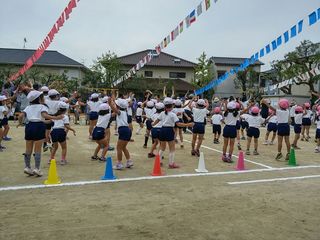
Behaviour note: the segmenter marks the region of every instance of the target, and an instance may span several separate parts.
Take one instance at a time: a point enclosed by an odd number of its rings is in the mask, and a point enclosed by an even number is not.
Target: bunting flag
[[[210,0],[205,0],[206,11],[207,10],[209,9],[211,4],[210,5]],[[217,2],[216,0],[215,3]]]
[[[182,33],[183,32],[184,22],[185,21],[181,21],[179,25],[179,32]]]
[[[171,41],[174,41],[175,39],[179,34],[179,27],[177,26],[171,33]]]
[[[199,17],[202,13],[202,1],[197,7],[197,16]]]
[[[79,0],[70,0],[68,4],[51,29],[43,41],[38,48],[31,57],[27,59],[24,65],[21,69],[17,70],[19,71],[11,76],[10,76],[9,80],[12,81],[16,80],[19,76],[23,75],[26,71],[32,67],[34,63],[38,60],[49,46],[54,39],[55,36],[63,25],[64,25],[65,21],[69,19],[69,17],[73,10],[77,5],[77,2],[81,1]]]

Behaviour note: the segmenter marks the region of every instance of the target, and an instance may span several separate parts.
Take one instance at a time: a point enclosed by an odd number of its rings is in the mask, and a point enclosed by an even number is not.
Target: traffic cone
[[[44,184],[48,185],[55,184],[60,184],[61,182],[59,177],[58,177],[56,165],[56,160],[54,159],[53,158],[50,162],[48,177],[47,181],[46,179],[44,183]]]
[[[289,158],[289,160],[288,165],[291,166],[297,166],[296,162],[295,151],[293,147],[291,147]]]
[[[237,164],[236,170],[240,171],[245,170],[244,161],[244,153],[243,151],[239,151],[238,159]]]
[[[112,180],[116,179],[116,177],[113,173],[112,158],[109,156],[108,156],[106,161],[106,165],[105,172],[104,176],[101,177],[101,180]]]
[[[204,155],[203,151],[202,153],[201,151],[198,163],[198,168],[194,170],[197,172],[200,173],[207,173],[208,171],[205,166]]]
[[[150,174],[153,176],[160,176],[164,175],[161,170],[160,161],[160,156],[158,153],[155,158],[153,170],[154,171]]]

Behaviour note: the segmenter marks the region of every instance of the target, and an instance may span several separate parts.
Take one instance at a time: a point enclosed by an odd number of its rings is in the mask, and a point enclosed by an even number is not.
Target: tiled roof
[[[148,63],[145,66],[169,67],[176,67],[193,68],[197,65],[196,64],[187,60],[174,56],[164,52],[161,52],[160,55],[159,55],[155,57]],[[118,58],[123,65],[128,65],[131,67],[135,65],[145,56],[152,50],[143,50],[145,51],[138,52],[120,57]]]
[[[242,58],[226,57],[211,57],[210,60],[214,62],[217,65],[222,65],[237,66],[241,64],[245,61],[246,58]],[[254,65],[264,65],[264,63],[263,63],[258,60],[259,61],[256,61]]]
[[[62,54],[57,51],[50,50],[46,50],[43,54],[34,65],[56,66],[71,67],[77,67],[84,68],[86,67],[82,64]],[[35,50],[27,49],[16,49],[4,48],[0,48],[0,64],[10,64],[23,65],[28,58],[31,57]]]

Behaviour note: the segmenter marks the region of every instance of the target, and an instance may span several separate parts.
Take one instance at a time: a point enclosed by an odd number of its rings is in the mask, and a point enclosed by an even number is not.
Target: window
[[[184,72],[169,72],[169,77],[172,78],[186,78],[186,73]]]
[[[145,77],[153,77],[153,72],[151,71],[145,71],[144,73]]]
[[[218,77],[219,78],[225,74],[227,72],[225,71],[217,71]]]

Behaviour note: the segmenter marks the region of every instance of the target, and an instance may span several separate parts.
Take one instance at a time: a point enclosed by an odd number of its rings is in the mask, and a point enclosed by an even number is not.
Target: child
[[[59,120],[54,120],[53,122],[54,124],[52,128],[51,135],[52,144],[51,159],[55,159],[55,154],[58,148],[59,144],[60,144],[62,151],[60,164],[63,165],[67,164],[66,158],[67,150],[67,144],[66,139],[67,131],[66,133],[65,129],[72,131],[74,134],[76,133],[74,129],[70,127],[69,123],[69,119],[67,115],[68,106],[67,104],[63,102],[59,102],[59,106],[58,104],[59,109],[55,115],[60,116],[58,115],[63,115],[63,119]]]
[[[316,138],[315,136],[317,143],[317,145],[315,149],[315,153],[320,153],[320,106],[318,106],[317,109],[317,114],[315,120],[317,125],[316,134]]]
[[[215,107],[214,109],[214,113],[211,119],[212,127],[213,131],[214,139],[213,143],[215,144],[219,144],[220,143],[219,140],[221,133],[221,123],[224,123],[223,118],[222,114],[221,116],[221,111],[220,107]]]
[[[297,143],[300,137],[302,121],[304,114],[306,114],[301,106],[295,106],[294,121],[294,127],[295,137],[292,146],[295,149],[299,149],[301,148],[297,146]]]
[[[196,102],[196,106],[193,106],[191,101],[189,108],[192,110],[194,122],[194,125],[192,129],[193,134],[192,136],[192,140],[191,147],[192,145],[191,155],[195,155],[199,157],[200,155],[200,149],[203,139],[205,132],[205,130],[206,118],[209,113],[208,109],[208,101],[202,100],[204,99],[200,99]]]
[[[99,106],[101,103],[99,100],[99,94],[95,93],[93,93],[90,98],[91,100],[87,102],[89,117],[89,139],[92,139],[92,135],[93,129],[96,125],[98,118],[98,110]]]
[[[250,155],[250,148],[252,137],[254,138],[254,148],[253,155],[259,155],[258,150],[258,141],[260,134],[260,130],[258,129],[262,126],[260,125],[265,122],[265,119],[263,118],[259,115],[260,109],[256,106],[255,106],[251,108],[251,115],[245,115],[246,121],[248,122],[249,126],[247,133],[247,146],[246,155]],[[248,111],[248,108],[244,110],[244,111]]]
[[[128,121],[129,127],[132,133],[133,130],[132,119],[133,110],[132,112],[133,103],[132,98],[134,95],[130,95],[132,96],[128,96],[130,97],[126,99],[128,103],[127,113],[128,115]],[[131,139],[129,140],[133,142],[135,140]]]
[[[92,140],[96,140],[97,146],[92,157],[91,156],[91,160],[95,160],[106,161],[105,157],[109,148],[110,136],[110,130],[111,116],[110,107],[107,103],[103,103],[99,106],[98,111],[99,117],[97,123],[93,131],[92,136]],[[103,148],[102,153],[100,158],[99,159],[98,154],[101,148]]]
[[[178,99],[174,101],[174,106],[175,106],[173,110],[172,110],[177,116],[180,122],[183,122],[183,117],[190,119],[184,111],[184,109],[182,107],[182,103],[180,99]],[[180,143],[180,148],[184,148],[183,139],[183,128],[176,126],[175,129],[175,140],[176,138],[179,145]],[[177,139],[177,135],[179,134],[179,139]]]
[[[161,160],[166,147],[166,143],[168,143],[169,149],[169,169],[179,168],[179,165],[178,165],[174,162],[175,150],[174,126],[176,125],[182,127],[186,127],[194,125],[192,123],[188,124],[181,123],[178,118],[177,115],[172,112],[173,106],[173,102],[172,98],[170,98],[166,97],[163,102],[165,106],[165,111],[161,112],[157,119],[152,123],[153,126],[157,125],[161,120],[162,124],[162,127],[159,134],[160,146],[159,154]]]
[[[236,136],[237,140],[237,144],[238,150],[241,150],[240,135],[241,124],[240,121],[240,114],[236,123],[237,137]],[[241,106],[239,102],[235,102],[236,104],[236,110],[239,112],[241,108]]]
[[[284,139],[287,148],[287,152],[285,160],[289,160],[290,152],[290,143],[289,138],[290,134],[289,117],[289,109],[288,111],[289,105],[289,101],[286,99],[280,99],[278,103],[280,109],[276,109],[264,100],[265,104],[272,110],[277,113],[276,114],[278,122],[278,152],[275,159],[280,160],[283,156],[281,150],[282,152],[282,142]]]
[[[7,112],[6,107],[5,109],[3,102],[7,99],[6,96],[2,95],[0,95],[0,152],[2,152],[5,148],[1,143],[3,139],[4,132],[3,129],[3,119],[5,119]]]
[[[52,120],[56,120],[63,119],[63,115],[56,116],[52,116],[48,114],[48,110],[46,106],[44,106],[44,97],[42,93],[38,91],[34,90],[29,92],[27,96],[30,105],[25,108],[19,117],[19,125],[18,126],[22,125],[23,118],[26,118],[27,122],[25,129],[26,150],[24,154],[24,160],[25,164],[24,173],[30,176],[34,175],[40,177],[43,175],[40,169],[41,157],[41,150],[42,144],[45,138],[46,127],[44,123],[45,119]],[[34,150],[35,167],[32,171],[30,162],[31,160],[31,155]]]
[[[151,148],[150,153],[148,153],[148,158],[152,158],[155,157],[154,151],[159,143],[159,135],[161,130],[162,124],[162,123],[160,120],[159,123],[153,126],[151,131],[152,141],[153,139],[153,144]],[[165,107],[163,103],[160,102],[155,104],[156,112],[152,117],[152,121],[156,121],[161,112],[163,112]]]
[[[305,114],[303,115],[302,122],[302,136],[301,141],[309,141],[310,137],[309,132],[311,124],[312,111],[310,109],[310,102],[309,104],[308,102],[304,104]],[[305,131],[306,133],[306,138],[305,135]]]
[[[2,101],[3,105],[4,109],[5,109],[5,113],[1,122],[2,125],[4,129],[3,132],[3,140],[6,141],[10,141],[11,139],[12,138],[8,137],[8,133],[10,129],[10,127],[8,123],[8,119],[10,115],[9,114],[11,113],[11,109],[9,109],[6,103],[9,99],[4,96],[6,98]],[[0,149],[1,147],[1,141],[0,143]]]
[[[136,121],[139,125],[139,127],[136,132],[136,135],[140,135],[141,129],[142,131],[144,124],[143,126],[142,117],[143,110],[142,107],[142,102],[138,102],[137,105],[138,106],[136,112],[135,117]]]
[[[145,101],[143,105],[147,105],[146,106],[144,109],[146,121],[146,130],[145,139],[143,147],[146,148],[147,148],[147,145],[150,134],[152,127],[152,117],[156,110],[154,107],[154,102],[150,100],[146,102]]]
[[[267,130],[265,138],[265,142],[264,140],[263,145],[273,145],[276,136],[277,130],[277,117],[274,111],[270,109],[269,110],[269,117],[267,119],[268,124],[267,126]],[[269,136],[272,131],[273,133],[271,141],[268,141]]]
[[[116,122],[118,130],[117,152],[117,162],[115,168],[117,170],[122,170],[124,167],[122,163],[122,154],[123,152],[125,156],[127,161],[126,164],[126,168],[130,168],[134,166],[133,162],[130,157],[130,154],[127,148],[127,145],[131,138],[132,133],[130,128],[129,127],[127,114],[128,102],[124,99],[120,99],[114,100],[114,95],[112,95],[108,100],[109,105],[116,116]]]

